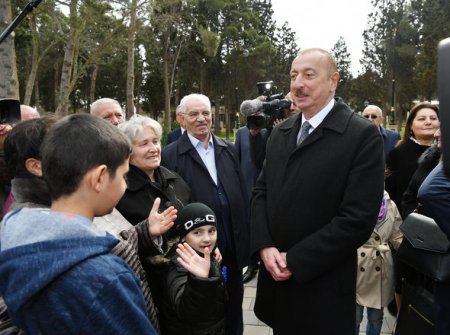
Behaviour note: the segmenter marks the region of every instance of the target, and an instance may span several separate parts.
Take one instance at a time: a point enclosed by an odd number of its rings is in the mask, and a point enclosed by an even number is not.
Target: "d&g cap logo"
[[[207,214],[204,218],[197,218],[194,220],[190,220],[184,223],[184,226],[185,230],[190,230],[193,226],[206,222],[210,222],[214,223],[215,221],[215,216],[211,214]]]

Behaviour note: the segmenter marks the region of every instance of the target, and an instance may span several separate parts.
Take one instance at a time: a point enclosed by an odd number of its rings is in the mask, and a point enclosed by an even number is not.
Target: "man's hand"
[[[197,254],[197,252],[190,247],[188,243],[180,243],[176,251],[180,257],[177,258],[178,262],[188,271],[194,275],[198,277],[204,278],[208,278],[211,264],[210,253],[209,248],[205,247],[203,253],[204,251],[204,258]]]
[[[260,250],[260,257],[264,264],[267,271],[271,274],[272,278],[276,281],[283,281],[291,278],[292,274],[287,267],[286,256],[286,252],[280,253],[277,248],[273,247],[265,248]]]
[[[12,126],[8,124],[0,124],[0,146],[3,147],[4,142],[7,136],[10,132],[12,130]]]
[[[172,206],[168,208],[162,213],[157,213],[160,205],[161,200],[158,196],[155,200],[152,208],[148,218],[148,230],[150,235],[152,239],[156,238],[165,233],[174,225],[174,222],[177,217],[177,210]]]
[[[284,120],[285,119],[275,119],[273,123],[273,127],[275,127],[282,123]]]

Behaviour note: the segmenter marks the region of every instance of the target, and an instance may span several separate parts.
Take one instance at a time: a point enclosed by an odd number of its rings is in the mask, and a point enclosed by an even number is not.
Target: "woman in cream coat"
[[[367,308],[368,319],[366,331],[366,335],[376,335],[380,334],[383,320],[383,308],[387,306],[391,301],[394,294],[394,269],[391,248],[397,249],[402,241],[402,234],[399,227],[402,222],[400,214],[395,204],[389,197],[388,193],[385,191],[382,203],[375,228],[369,240],[362,246],[358,250],[358,265],[356,297],[357,306],[356,319],[357,319],[356,334],[359,334],[360,323],[362,320],[364,307]]]

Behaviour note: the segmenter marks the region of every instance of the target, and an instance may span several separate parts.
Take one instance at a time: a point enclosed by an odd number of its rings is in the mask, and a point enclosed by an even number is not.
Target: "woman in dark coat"
[[[119,129],[125,133],[132,143],[133,147],[133,151],[130,157],[130,168],[127,178],[127,189],[124,195],[116,207],[130,223],[136,224],[148,217],[154,201],[157,197],[161,197],[161,206],[160,211],[173,205],[177,210],[181,210],[190,200],[190,188],[178,174],[161,166],[161,145],[162,127],[157,121],[145,116],[135,115],[130,120],[119,125]]]
[[[418,167],[418,160],[424,151],[430,147],[434,139],[434,134],[440,126],[438,113],[439,113],[438,107],[428,102],[424,102],[416,105],[411,110],[406,123],[403,140],[388,154],[386,161],[387,176],[386,179],[386,188],[391,198],[396,204],[400,212],[403,216],[402,201],[403,194],[407,188],[412,176]]]
[[[162,126],[156,121],[146,116],[135,115],[129,120],[119,125],[119,129],[123,131],[132,143],[133,151],[130,157],[130,168],[127,178],[127,189],[124,195],[116,207],[119,211],[131,224],[135,225],[148,217],[154,202],[157,197],[161,198],[160,212],[173,205],[179,211],[190,201],[190,188],[178,174],[161,166],[161,146]],[[161,255],[145,257],[140,253],[142,263],[144,267],[156,305],[160,306],[162,286],[162,275],[168,262],[167,251],[179,240],[172,228],[158,242],[161,248]]]

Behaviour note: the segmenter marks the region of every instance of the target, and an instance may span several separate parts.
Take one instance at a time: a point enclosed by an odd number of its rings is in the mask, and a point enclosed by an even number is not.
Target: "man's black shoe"
[[[243,275],[243,283],[246,283],[250,281],[254,278],[256,274],[258,269],[257,265],[251,265],[247,267],[247,269]]]

